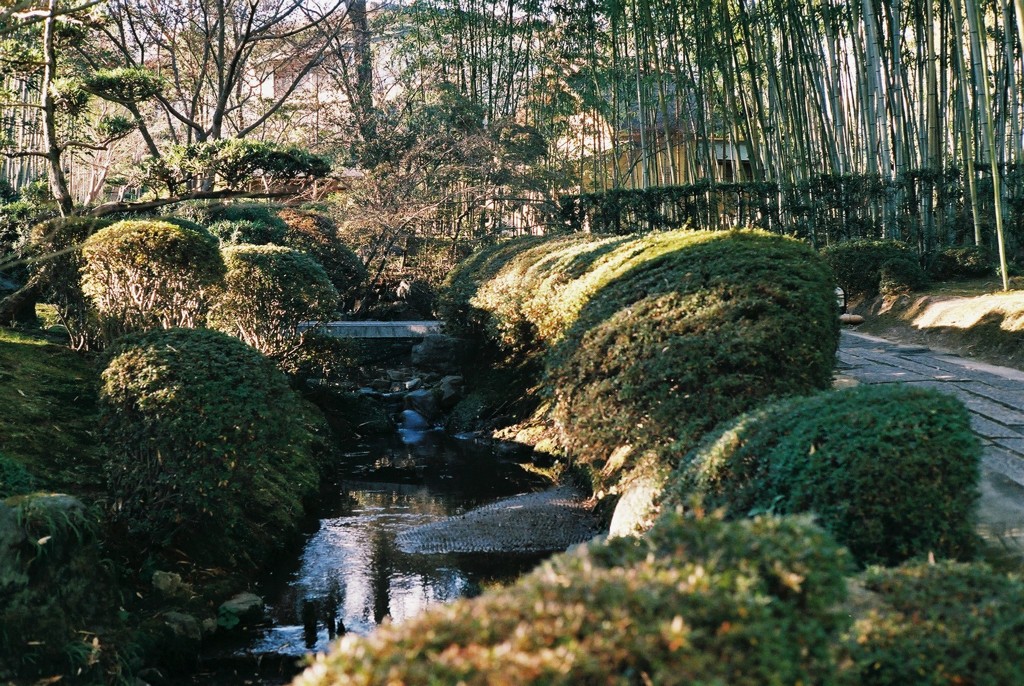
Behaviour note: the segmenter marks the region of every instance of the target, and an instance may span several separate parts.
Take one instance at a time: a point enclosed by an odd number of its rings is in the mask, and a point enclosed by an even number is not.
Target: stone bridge
[[[442,326],[441,322],[432,320],[422,321],[367,321],[311,322],[300,324],[299,331],[318,327],[330,335],[345,338],[388,339],[393,338],[421,338],[431,335],[441,333]]]

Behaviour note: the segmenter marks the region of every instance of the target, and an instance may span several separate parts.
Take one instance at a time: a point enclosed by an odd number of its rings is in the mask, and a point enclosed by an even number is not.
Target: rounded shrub
[[[81,249],[84,242],[97,231],[108,226],[111,222],[87,217],[69,217],[50,220],[33,226],[29,238],[33,259],[28,263],[32,278],[40,284],[43,297],[54,306],[61,323],[68,331],[71,347],[77,350],[93,347],[98,341],[97,321],[90,311],[89,302],[82,288],[80,274],[83,264]]]
[[[210,224],[207,229],[211,234],[218,238],[222,245],[236,245],[241,244],[262,245],[270,243],[281,245],[284,239],[284,227],[275,226],[251,220],[240,219],[238,220],[220,220]]]
[[[850,659],[839,683],[845,686],[949,686],[955,684],[985,686],[1024,683],[1024,615],[1019,611],[1024,604],[1024,584],[1019,577],[995,572],[985,565],[945,562],[937,564],[913,564],[894,569],[870,569],[864,579],[866,589],[876,595],[877,607],[856,622],[846,642]]]
[[[171,209],[174,216],[183,218],[203,226],[208,226],[219,221],[246,221],[264,225],[282,233],[286,228],[284,224],[276,215],[279,205],[256,202],[237,202],[229,203],[205,201],[190,201],[176,204]]]
[[[838,339],[834,289],[827,266],[803,242],[761,232],[738,231],[714,233],[674,232],[637,239],[616,249],[632,256],[604,272],[597,268],[582,278],[595,280],[570,329],[547,356],[545,385],[553,395],[556,419],[569,454],[586,467],[596,488],[613,488],[638,468],[638,476],[661,479],[701,436],[723,420],[755,407],[766,398],[804,394],[829,387]]]
[[[83,245],[82,288],[99,315],[105,338],[109,341],[124,333],[157,328],[194,327],[204,323],[207,310],[224,274],[224,267],[217,240],[207,232],[178,226],[167,222],[148,220],[125,220],[105,228],[90,236]]]
[[[956,398],[928,389],[897,385],[863,386],[778,402],[732,420],[706,438],[682,463],[666,491],[668,503],[679,502],[694,493],[701,495],[706,508],[724,507],[733,518],[768,511],[781,514],[810,513],[864,564],[894,564],[929,553],[942,557],[968,556],[974,547],[973,511],[978,497],[980,446],[971,429],[968,413]]]
[[[713,519],[683,519],[667,519],[646,538],[595,543],[555,557],[511,587],[435,609],[398,625],[383,625],[368,637],[347,636],[326,656],[321,656],[295,683],[307,686],[382,684],[624,684],[728,684],[738,686],[833,683],[834,669],[830,647],[846,623],[837,608],[845,593],[844,574],[847,557],[826,534],[802,519],[765,519],[729,524]]]
[[[303,500],[318,487],[317,467],[309,452],[310,436],[304,425],[304,407],[275,366],[261,354],[236,339],[215,331],[199,329],[172,329],[128,336],[118,345],[102,375],[101,399],[103,436],[108,452],[108,481],[115,519],[144,550],[177,549],[199,564],[224,567],[256,565],[295,531],[303,512]]]
[[[339,293],[342,302],[346,307],[350,305],[367,276],[366,269],[359,257],[343,243],[339,236],[336,225],[327,217],[315,212],[288,208],[280,211],[278,217],[287,225],[282,244],[308,253],[322,265],[329,278]]]
[[[997,266],[989,250],[985,246],[971,245],[969,246],[955,246],[944,249],[935,255],[930,266],[930,272],[934,278],[941,279],[978,278],[994,275]]]
[[[916,259],[902,257],[888,260],[881,265],[880,270],[879,292],[883,295],[900,295],[921,289],[929,282],[927,275]]]
[[[201,232],[205,230],[202,224],[196,222],[189,219],[175,216],[162,216],[158,219],[182,228]]]
[[[848,298],[863,297],[873,297],[879,293],[882,265],[891,260],[900,259],[917,260],[915,256],[905,243],[892,240],[880,240],[859,239],[837,243],[824,248],[819,252],[831,268],[838,284],[845,291]]]
[[[578,234],[554,238],[529,238],[501,244],[484,249],[460,265],[450,277],[442,294],[439,309],[448,330],[462,334],[479,335],[508,354],[525,356],[545,350],[562,337],[588,299],[600,289],[609,274],[613,275],[636,256],[638,238],[600,238]]]
[[[237,337],[266,355],[281,358],[298,346],[300,335],[298,328],[301,322],[327,319],[338,304],[338,295],[323,269],[313,258],[301,251],[273,245],[241,245],[224,248],[223,257],[227,270],[222,293],[211,309],[209,321],[211,327]]]

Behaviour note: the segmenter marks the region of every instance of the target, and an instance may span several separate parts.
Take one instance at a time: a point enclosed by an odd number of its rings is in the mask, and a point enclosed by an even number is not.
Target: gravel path
[[[507,498],[453,517],[423,525],[402,533],[395,539],[399,549],[407,553],[480,553],[555,552],[586,541],[601,533],[598,521],[593,512],[593,504],[577,491],[568,487],[559,488]]]

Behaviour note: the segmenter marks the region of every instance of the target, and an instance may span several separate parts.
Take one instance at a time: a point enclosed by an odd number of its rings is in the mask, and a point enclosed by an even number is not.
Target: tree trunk
[[[49,0],[47,17],[44,22],[43,41],[44,74],[41,89],[41,103],[43,114],[44,153],[47,163],[50,190],[63,217],[71,214],[73,207],[72,197],[68,187],[66,176],[61,164],[62,151],[57,140],[56,107],[54,100],[54,85],[57,63],[55,47],[55,34],[58,12],[57,0]]]

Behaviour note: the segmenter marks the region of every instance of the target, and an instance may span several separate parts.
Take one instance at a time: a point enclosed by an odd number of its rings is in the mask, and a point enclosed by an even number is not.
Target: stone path
[[[906,383],[931,387],[958,397],[971,413],[972,426],[984,445],[979,513],[979,531],[988,539],[1006,545],[1009,551],[1024,556],[1024,371],[990,365],[952,355],[937,352],[925,347],[900,344],[848,330],[843,330],[838,354],[837,385],[889,383]]]

